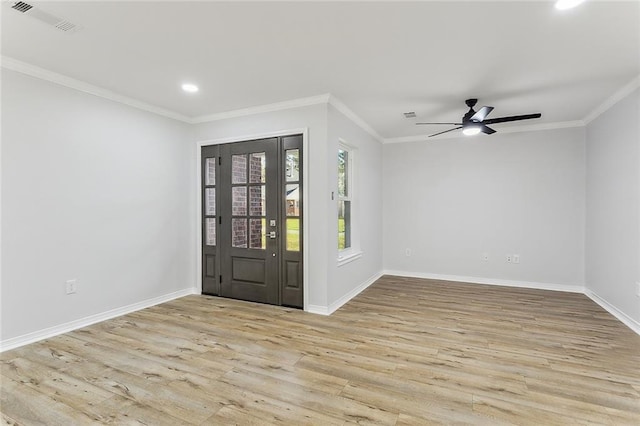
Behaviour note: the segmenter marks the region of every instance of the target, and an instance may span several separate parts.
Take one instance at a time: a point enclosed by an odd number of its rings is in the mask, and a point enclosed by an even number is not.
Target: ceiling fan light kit
[[[494,108],[490,106],[484,106],[477,111],[473,110],[478,99],[472,98],[465,101],[466,105],[469,107],[469,111],[464,115],[460,123],[448,122],[425,122],[415,123],[418,125],[453,125],[457,127],[429,135],[429,137],[432,137],[460,129],[462,129],[463,134],[468,136],[475,135],[479,133],[483,133],[489,135],[497,132],[487,125],[492,124],[538,118],[542,117],[540,113],[512,116],[501,117],[490,119],[485,119]]]
[[[464,127],[462,131],[464,135],[471,136],[479,134],[481,132],[481,128],[479,126],[473,125],[469,125],[465,127]]]

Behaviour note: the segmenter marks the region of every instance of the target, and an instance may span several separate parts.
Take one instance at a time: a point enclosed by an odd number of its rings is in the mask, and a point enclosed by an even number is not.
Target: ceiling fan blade
[[[490,106],[483,106],[480,110],[475,113],[470,119],[470,120],[479,122],[483,121],[486,117],[494,108]]]
[[[448,130],[433,134],[432,134],[427,137],[432,137],[446,133],[452,131],[457,130],[462,128],[462,126],[454,128]]]
[[[516,121],[530,119],[541,118],[541,113],[535,113],[537,114],[532,114],[513,116],[501,117],[485,120],[484,119],[483,124],[492,124],[506,122]]]
[[[497,132],[493,129],[483,124],[481,127],[481,132],[489,135]]]
[[[452,123],[434,122],[419,122],[414,124],[419,125],[460,125],[461,127],[462,123]]]

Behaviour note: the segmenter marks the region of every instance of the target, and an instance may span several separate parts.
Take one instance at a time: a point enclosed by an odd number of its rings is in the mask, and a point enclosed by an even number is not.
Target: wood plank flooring
[[[640,424],[640,338],[584,295],[385,276],[328,318],[290,309],[205,296],[186,297],[1,354],[1,411],[4,424],[84,425],[89,424],[204,425],[230,424],[249,425],[292,424],[338,425],[355,424],[410,425],[441,424],[530,424],[535,425]]]

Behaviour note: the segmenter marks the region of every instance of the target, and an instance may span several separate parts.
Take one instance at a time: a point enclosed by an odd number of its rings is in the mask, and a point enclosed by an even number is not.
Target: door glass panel
[[[205,222],[205,241],[206,245],[211,246],[216,246],[216,218],[207,218]]]
[[[243,186],[241,187],[232,187],[232,215],[236,216],[243,215],[247,215],[247,188]]]
[[[247,183],[247,157],[244,153],[240,155],[232,155],[232,184],[243,184]]]
[[[247,248],[247,220],[244,218],[232,218],[232,247],[243,248]]]
[[[250,219],[250,225],[249,229],[250,233],[250,248],[257,249],[266,249],[266,219]]]
[[[215,188],[206,188],[205,193],[205,215],[209,216],[213,216],[216,215],[215,192]]]
[[[286,250],[291,251],[300,251],[300,220],[297,218],[286,218]]]
[[[250,154],[249,161],[249,183],[264,183],[266,180],[266,159],[265,152],[259,152]]]
[[[286,150],[285,160],[286,174],[286,182],[299,180],[299,149],[292,149],[290,150]]]
[[[250,216],[266,216],[266,199],[265,184],[260,186],[253,186],[249,188],[250,200]]]
[[[206,158],[205,165],[205,185],[215,185],[215,170],[216,158]]]
[[[299,216],[299,192],[299,184],[286,184],[286,216]]]

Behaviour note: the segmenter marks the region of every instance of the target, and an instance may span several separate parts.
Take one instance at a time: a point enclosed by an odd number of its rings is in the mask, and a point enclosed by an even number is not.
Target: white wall
[[[193,192],[188,190],[195,180],[189,129],[187,125],[64,87],[3,69],[2,74],[2,272],[1,337],[3,341],[192,287],[194,283],[194,248],[191,242],[194,211]],[[72,295],[65,295],[65,280],[78,279],[78,292]]]
[[[355,197],[352,202],[352,223],[357,229],[362,257],[338,267],[337,228],[337,201],[333,202],[330,209],[331,215],[326,232],[330,236],[328,260],[328,296],[329,306],[333,307],[348,295],[368,284],[372,278],[378,277],[382,270],[382,144],[331,105],[328,107],[328,133],[327,144],[331,163],[328,170],[331,191],[337,191],[337,152],[340,139],[355,150],[355,174],[353,178]]]
[[[640,90],[636,90],[589,124],[586,132],[587,148],[586,271],[586,288],[640,325],[640,299],[636,294],[635,283],[640,281]]]
[[[327,172],[328,168],[327,133],[327,104],[319,104],[310,106],[249,115],[221,120],[195,125],[193,139],[198,142],[229,139],[244,140],[266,134],[297,129],[308,128],[308,156],[309,164],[305,164],[309,174],[308,182],[309,190],[306,196],[304,207],[308,216],[308,221],[305,225],[309,231],[308,243],[310,264],[305,265],[309,275],[308,290],[308,303],[314,307],[327,307],[327,271],[328,237],[326,231],[328,225],[330,201]],[[192,152],[195,159],[196,152]]]
[[[383,158],[384,242],[384,267],[386,271],[406,272],[419,275],[439,275],[497,280],[513,283],[549,284],[553,287],[577,290],[584,285],[584,257],[585,153],[583,128],[564,129],[458,138],[426,140],[422,142],[385,145]],[[520,254],[520,264],[506,263],[505,254]],[[489,261],[483,261],[483,253],[489,253]],[[406,256],[406,249],[411,249],[411,256]]]

